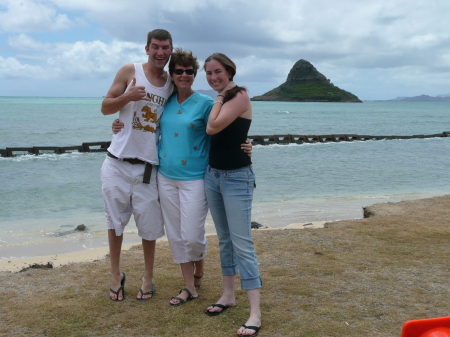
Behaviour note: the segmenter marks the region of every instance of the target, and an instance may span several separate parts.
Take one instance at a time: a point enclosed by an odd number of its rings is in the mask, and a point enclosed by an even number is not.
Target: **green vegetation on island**
[[[303,59],[296,62],[289,74],[285,83],[274,89],[260,96],[253,97],[251,101],[282,101],[305,102],[361,102],[358,97],[350,93],[335,86],[309,62]]]

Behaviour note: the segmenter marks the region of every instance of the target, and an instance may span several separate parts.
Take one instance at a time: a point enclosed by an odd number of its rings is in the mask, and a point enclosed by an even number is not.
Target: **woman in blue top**
[[[170,97],[165,107],[165,111],[160,121],[161,139],[159,151],[159,162],[158,183],[161,207],[167,236],[171,249],[174,261],[180,265],[185,284],[179,295],[172,298],[170,304],[176,306],[198,297],[196,290],[200,285],[195,286],[193,277],[201,278],[203,274],[203,259],[206,253],[207,243],[204,224],[208,210],[204,189],[204,179],[205,169],[207,165],[210,140],[205,131],[209,113],[213,104],[211,97],[196,92],[191,88],[199,66],[196,58],[190,52],[177,49],[172,55],[169,64],[169,73],[178,90]]]
[[[240,149],[240,143],[247,138],[247,134],[252,120],[252,106],[246,88],[234,85],[233,78],[236,73],[236,66],[225,54],[215,53],[206,59],[204,66],[208,83],[213,89],[219,93],[209,116],[206,132],[211,135],[211,142],[209,162],[205,177],[205,185],[208,204],[216,229],[219,240],[220,257],[223,279],[223,292],[221,297],[217,302],[206,309],[205,313],[210,316],[217,316],[230,307],[237,305],[234,293],[236,274],[240,273],[241,288],[246,290],[250,306],[250,316],[237,332],[239,336],[257,336],[261,325],[260,298],[260,289],[262,285],[258,264],[251,233],[251,215],[253,190],[255,186],[255,177],[252,167],[250,158],[242,153]]]

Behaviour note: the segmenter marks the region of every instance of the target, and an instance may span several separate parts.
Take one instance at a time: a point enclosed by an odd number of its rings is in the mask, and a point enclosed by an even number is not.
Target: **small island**
[[[334,85],[309,62],[302,59],[295,63],[288,76],[286,82],[282,84],[278,87],[260,96],[256,96],[251,99],[253,101],[281,101],[304,102],[362,102],[359,98],[351,93],[341,89]]]
[[[427,95],[421,94],[423,95],[411,97],[399,97],[395,99],[394,99],[390,101],[410,102],[450,102],[450,95],[442,95],[434,97]]]

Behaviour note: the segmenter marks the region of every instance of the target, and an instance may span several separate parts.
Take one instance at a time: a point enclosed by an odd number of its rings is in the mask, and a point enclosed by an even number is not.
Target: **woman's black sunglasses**
[[[194,73],[194,69],[174,69],[173,72],[177,75],[182,75],[184,71],[187,75],[193,75]]]

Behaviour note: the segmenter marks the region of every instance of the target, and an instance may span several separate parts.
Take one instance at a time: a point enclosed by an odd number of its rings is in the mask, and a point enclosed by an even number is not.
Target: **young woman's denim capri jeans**
[[[252,239],[251,226],[251,214],[253,191],[255,184],[255,176],[251,165],[245,167],[233,170],[218,170],[208,166],[205,177],[205,188],[208,204],[216,229],[219,241],[221,266],[223,275],[233,275],[240,274],[241,284],[241,288],[245,290],[260,288],[262,285],[257,259]]]

